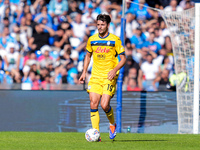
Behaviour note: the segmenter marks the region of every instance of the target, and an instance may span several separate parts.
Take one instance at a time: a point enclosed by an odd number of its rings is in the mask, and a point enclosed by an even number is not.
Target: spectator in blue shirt
[[[0,33],[2,33],[5,26],[6,28],[6,25],[9,29],[9,32],[12,32],[13,28],[13,27],[15,24],[11,22],[10,22],[8,17],[4,17],[3,19],[4,20],[0,22]]]
[[[134,5],[130,5],[133,3],[126,3],[126,9],[125,13],[128,14],[126,13],[130,13],[134,14],[134,8],[136,8],[132,6]],[[122,12],[122,11],[121,10],[121,12]]]
[[[0,8],[3,4],[3,0],[0,0]]]
[[[125,14],[125,15],[132,14],[134,17],[135,19],[135,11],[134,7],[131,7],[131,3],[126,3]],[[122,10],[118,13],[118,17],[120,17],[121,18],[122,14]],[[121,19],[119,20],[121,21]]]
[[[144,43],[143,46],[144,47],[146,47],[152,51],[158,54],[158,53],[161,48],[161,46],[158,42],[154,41],[155,36],[155,32],[151,32],[149,38],[149,40]]]
[[[23,7],[24,3],[27,3],[29,6],[31,3],[31,1],[29,0],[10,0],[10,4],[11,3],[17,6],[22,5]]]
[[[135,49],[141,49],[143,45],[143,44],[146,40],[146,37],[144,33],[143,33],[141,28],[139,26],[136,30],[136,33],[132,36],[130,40],[131,40],[131,44],[133,49],[137,48]]]
[[[41,8],[44,6],[46,6],[46,1],[44,0],[35,0],[32,6],[33,6],[33,8],[35,12],[35,14],[37,14],[41,12]]]
[[[135,10],[136,9],[139,7],[138,2],[139,4],[139,0],[133,0],[134,2],[135,3],[130,3],[131,6],[130,7]],[[145,2],[144,5],[147,6],[149,5]]]
[[[101,9],[100,8],[96,2],[97,1],[93,0],[92,3],[92,4],[94,8],[94,12],[100,14],[101,13]]]
[[[31,13],[33,19],[34,17],[33,13],[34,15],[35,13],[36,12],[32,9],[31,8],[29,5],[24,5],[23,9],[20,10],[18,14],[17,22],[20,24],[21,20],[21,18],[26,16],[26,14]]]
[[[72,85],[79,83],[78,82],[78,78],[77,80],[78,75],[78,71],[76,67],[75,68],[73,63],[68,63],[70,64],[66,64],[68,65],[66,66],[68,71],[67,80],[68,83]]]
[[[75,19],[78,13],[79,14],[84,14],[82,12],[78,7],[77,1],[73,0],[70,0],[69,5],[69,9],[67,13],[67,18],[70,23],[70,20],[75,21]]]
[[[3,47],[5,49],[6,48],[8,43],[13,43],[17,44],[17,43],[16,39],[11,36],[9,30],[9,28],[8,27],[4,27],[2,35],[0,38],[0,47]]]
[[[142,4],[140,5],[139,6],[135,8],[135,13],[134,13],[136,16],[137,21],[138,19],[142,20],[146,20],[150,18],[151,17],[150,13],[149,13],[147,8],[143,6],[145,4],[145,0],[139,0],[139,4]]]
[[[18,9],[17,8],[15,5],[10,3],[10,0],[4,0],[4,2],[2,6],[0,8],[0,13],[1,21],[4,17],[8,17],[10,22],[15,22],[16,16],[17,18],[17,13],[16,13]]]
[[[53,24],[53,20],[50,14],[48,14],[47,9],[46,5],[45,7],[44,5],[41,10],[41,13],[37,14],[34,20],[35,22],[42,23],[51,28],[52,28]]]
[[[49,4],[49,12],[52,17],[53,19],[54,17],[54,24],[58,24],[61,19],[65,18],[66,15],[68,10],[68,2],[65,0],[51,0]]]

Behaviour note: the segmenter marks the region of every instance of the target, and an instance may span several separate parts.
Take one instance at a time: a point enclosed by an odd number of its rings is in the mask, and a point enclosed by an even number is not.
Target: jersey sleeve
[[[89,38],[87,42],[86,49],[88,52],[92,53],[92,48],[90,38]]]
[[[119,38],[117,38],[116,43],[115,47],[116,45],[116,51],[118,55],[126,53],[125,52],[125,51],[121,41]]]

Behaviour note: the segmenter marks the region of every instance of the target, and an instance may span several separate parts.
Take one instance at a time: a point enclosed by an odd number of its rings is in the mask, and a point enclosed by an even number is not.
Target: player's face
[[[104,21],[98,20],[97,22],[97,26],[99,34],[103,35],[107,33],[108,31],[108,24]]]

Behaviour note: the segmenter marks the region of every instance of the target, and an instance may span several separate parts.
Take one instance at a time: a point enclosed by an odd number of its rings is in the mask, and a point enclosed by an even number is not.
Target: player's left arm
[[[123,67],[126,62],[126,60],[125,51],[121,41],[119,37],[118,36],[115,42],[115,49],[120,58],[120,60],[116,67],[114,69],[109,72],[108,73],[108,79],[111,80],[116,76],[118,70],[119,70]]]
[[[117,37],[115,44],[115,49],[120,58],[120,60],[116,67],[108,73],[108,79],[111,80],[116,76],[118,70],[120,70],[124,65],[126,61],[125,51],[121,41],[119,37]]]
[[[119,54],[120,59],[121,59],[117,66],[112,70],[108,73],[108,79],[111,80],[116,76],[117,71],[121,69],[125,64],[126,62],[126,58],[125,54],[121,54],[120,56]]]

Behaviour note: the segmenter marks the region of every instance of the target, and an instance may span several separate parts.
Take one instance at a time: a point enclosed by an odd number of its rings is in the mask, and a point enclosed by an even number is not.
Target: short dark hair
[[[148,52],[149,53],[145,56],[151,56],[153,59],[153,56]]]
[[[111,19],[109,15],[105,14],[99,14],[97,17],[97,21],[100,20],[104,22],[105,20],[108,25],[111,21]]]
[[[8,20],[9,22],[9,18],[8,17],[4,17],[3,20]]]
[[[155,32],[151,32],[150,34],[154,34],[155,36]]]

